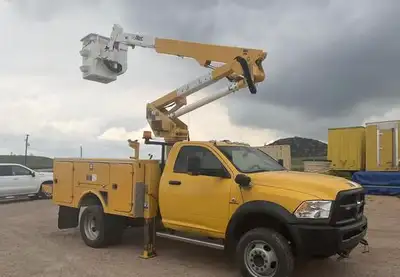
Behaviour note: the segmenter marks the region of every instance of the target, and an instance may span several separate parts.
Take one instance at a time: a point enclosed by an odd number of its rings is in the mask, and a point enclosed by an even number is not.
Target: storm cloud
[[[268,78],[258,87],[258,96],[249,95],[245,92],[236,97],[230,97],[221,101],[227,107],[232,123],[256,128],[273,129],[283,134],[310,136],[325,140],[328,127],[362,125],[366,119],[375,116],[382,116],[400,105],[399,53],[400,45],[400,19],[397,14],[400,9],[400,1],[322,1],[284,1],[170,1],[166,2],[148,1],[139,7],[137,0],[126,3],[125,16],[130,25],[142,28],[147,32],[175,38],[213,43],[220,43],[262,48],[269,53],[264,65]],[[164,12],[153,13],[158,9]]]
[[[238,114],[234,109],[229,109],[229,115],[236,124],[250,124],[255,127],[272,128],[284,131],[296,130],[306,136],[312,133],[320,137],[326,137],[326,129],[333,126],[361,125],[365,119],[374,115],[381,115],[399,106],[400,102],[400,83],[399,72],[400,56],[398,52],[400,45],[400,19],[397,14],[400,9],[400,2],[392,1],[374,2],[370,1],[356,2],[352,1],[343,3],[340,16],[335,16],[337,10],[330,5],[318,7],[318,14],[311,16],[307,13],[297,16],[295,29],[303,30],[299,44],[296,34],[281,48],[276,48],[269,56],[265,63],[269,79],[259,87],[259,95],[252,97],[241,97],[243,108]],[[231,98],[230,107],[238,100]],[[339,1],[331,1],[333,6]]]

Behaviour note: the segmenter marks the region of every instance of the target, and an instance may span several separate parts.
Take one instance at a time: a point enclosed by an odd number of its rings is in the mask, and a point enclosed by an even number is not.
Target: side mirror
[[[235,177],[235,181],[240,187],[244,187],[246,188],[250,187],[251,179],[250,177],[244,174],[239,174]]]
[[[189,172],[193,175],[199,175],[200,173],[200,158],[196,156],[193,156],[188,158],[188,172]]]
[[[34,176],[36,175],[34,171],[31,171],[31,172],[32,177],[36,177]]]

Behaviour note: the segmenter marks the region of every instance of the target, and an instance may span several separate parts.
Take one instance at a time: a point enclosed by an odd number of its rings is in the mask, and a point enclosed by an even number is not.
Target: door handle
[[[181,183],[181,181],[174,180],[170,180],[169,183],[171,185],[180,185]]]

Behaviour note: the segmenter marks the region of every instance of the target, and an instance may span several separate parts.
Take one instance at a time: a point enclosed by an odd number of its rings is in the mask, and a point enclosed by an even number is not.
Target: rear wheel
[[[105,247],[109,245],[119,243],[121,240],[125,226],[124,218],[112,215],[105,214],[101,206],[99,205],[91,205],[86,208],[82,213],[80,221],[80,230],[81,236],[86,245],[95,248],[100,248]]]
[[[31,199],[37,200],[40,199],[51,199],[52,197],[52,195],[44,190],[42,186],[47,184],[42,184],[39,189],[39,190],[36,194],[29,197]]]
[[[292,276],[294,264],[294,260],[292,252],[287,240],[279,233],[273,230],[265,228],[257,228],[247,232],[247,233],[242,236],[237,246],[237,250],[236,257],[242,276],[251,277],[288,277]]]
[[[38,193],[37,196],[40,199],[50,199],[52,198],[52,194],[47,192],[47,191],[43,189],[43,185],[47,185],[46,184],[42,184]]]

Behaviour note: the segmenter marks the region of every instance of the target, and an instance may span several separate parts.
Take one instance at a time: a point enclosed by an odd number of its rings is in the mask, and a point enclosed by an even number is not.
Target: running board
[[[161,232],[156,232],[156,236],[166,238],[178,241],[190,243],[195,245],[204,246],[211,248],[213,248],[219,250],[224,250],[224,245],[220,244],[203,241],[185,237],[181,236],[174,235]]]

